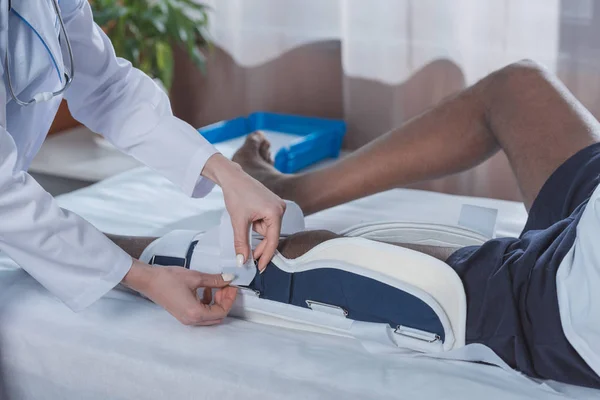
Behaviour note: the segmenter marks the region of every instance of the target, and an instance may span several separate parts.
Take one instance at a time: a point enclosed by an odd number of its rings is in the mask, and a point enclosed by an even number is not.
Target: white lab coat
[[[19,107],[7,93],[4,56],[7,45],[11,56],[11,74],[14,88],[20,99],[28,100],[38,93],[62,88],[61,76],[69,57],[58,41],[59,24],[50,0],[12,0],[13,11],[8,14],[8,0],[0,0],[0,48],[2,83],[0,87],[0,102],[6,106],[0,108],[0,249],[73,310],[83,309],[102,296],[120,282],[131,266],[131,258],[81,217],[59,207],[55,200],[25,171],[42,144],[60,103],[60,98],[26,107]],[[153,81],[126,61],[116,57],[109,39],[93,21],[90,7],[86,0],[60,0],[61,11],[74,53],[75,73],[72,85],[64,95],[74,117],[96,132],[101,134],[117,147],[163,174],[189,195],[200,197],[212,190],[213,183],[200,177],[204,164],[216,151],[194,128],[172,115],[168,98]]]

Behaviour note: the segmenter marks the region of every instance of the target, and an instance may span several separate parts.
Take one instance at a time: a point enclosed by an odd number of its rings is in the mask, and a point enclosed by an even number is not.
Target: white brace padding
[[[359,237],[345,237],[324,242],[297,259],[287,259],[277,252],[273,260],[277,267],[287,272],[299,272],[326,267],[339,269],[369,277],[414,295],[429,305],[437,314],[445,330],[445,342],[429,342],[398,334],[386,324],[369,323],[351,320],[329,308],[315,306],[312,310],[260,298],[250,289],[240,288],[238,297],[231,314],[252,321],[303,330],[353,337],[358,339],[367,347],[377,346],[387,348],[406,349],[428,352],[447,351],[465,346],[466,298],[463,285],[456,272],[445,263],[425,254],[404,248]],[[184,258],[191,242],[198,240],[189,268],[209,273],[235,272],[243,278],[242,282],[234,280],[234,285],[248,285],[254,277],[256,270],[253,265],[240,268],[231,267],[235,255],[233,249],[233,237],[222,233],[230,226],[228,217],[223,217],[221,226],[207,232],[185,231],[174,231],[156,240],[145,249],[140,259],[147,262],[155,255]],[[398,222],[377,224],[364,224],[349,229],[345,233],[351,236],[363,236],[393,243],[435,244],[445,246],[461,246],[481,244],[487,239],[473,230],[444,225]],[[304,229],[304,223],[300,208],[288,205],[282,236],[287,236]]]
[[[341,236],[360,237],[382,242],[403,244],[401,243],[448,247],[463,247],[475,245],[481,245],[490,239],[482,234],[474,230],[459,226],[453,226],[440,224],[402,221],[391,221],[387,222],[375,222],[356,225],[340,232]]]
[[[446,333],[447,350],[465,345],[466,314],[466,297],[463,284],[456,272],[445,263],[426,254],[400,247],[359,238],[338,238],[321,243],[303,255],[295,259],[287,259],[277,252],[273,260],[274,264],[287,272],[299,272],[324,267],[340,269],[370,277],[413,294],[428,304],[439,316]]]

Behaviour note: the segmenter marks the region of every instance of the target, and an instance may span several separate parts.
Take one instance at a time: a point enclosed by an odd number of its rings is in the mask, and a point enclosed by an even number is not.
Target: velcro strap
[[[154,255],[150,260],[149,264],[153,265],[172,266],[179,266],[190,270],[191,261],[193,253],[195,248],[198,243],[198,240],[194,240],[196,241],[191,242],[188,248],[185,258],[167,256],[159,255]]]
[[[149,263],[150,265],[173,266],[177,266],[186,268],[190,268],[186,264],[186,259],[184,258],[172,257],[166,256],[154,255],[151,259]]]
[[[494,236],[497,217],[498,213],[498,209],[489,208],[467,204],[463,204],[461,210],[459,218],[458,225],[480,232],[488,238],[493,238]]]

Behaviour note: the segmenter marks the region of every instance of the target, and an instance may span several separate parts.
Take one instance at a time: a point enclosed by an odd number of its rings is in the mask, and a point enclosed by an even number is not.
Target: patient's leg
[[[280,241],[278,251],[285,257],[289,259],[293,259],[301,256],[319,244],[329,240],[342,237],[342,236],[327,230],[317,230],[300,232]],[[155,237],[143,237],[123,236],[106,234],[111,240],[131,256],[135,258],[139,258],[146,247],[156,239]],[[457,247],[445,247],[410,244],[404,244],[392,243],[392,244],[421,252],[434,257],[442,261],[446,261],[451,254],[459,248]]]
[[[289,259],[298,258],[319,244],[332,239],[343,237],[343,236],[324,230],[310,231],[300,232],[290,236],[279,243],[278,250],[283,256]],[[442,261],[446,261],[450,255],[461,247],[448,247],[424,245],[404,243],[388,243],[398,246],[424,253],[436,258]]]
[[[155,237],[147,237],[125,236],[109,234],[105,234],[107,237],[122,249],[132,257],[138,259],[141,255],[145,248],[157,238]]]
[[[324,230],[312,231],[300,232],[280,241],[278,249],[286,258],[296,258],[304,254],[317,245],[325,241],[340,237],[341,236],[332,232]],[[143,252],[157,237],[147,237],[125,236],[109,234],[104,234],[111,240],[132,257],[139,258]]]
[[[576,152],[598,141],[600,126],[594,118],[554,76],[531,62],[521,62],[499,70],[454,97],[443,102],[400,127],[380,137],[359,150],[328,167],[311,172],[293,175],[282,175],[274,169],[268,155],[268,143],[262,135],[251,135],[234,158],[246,171],[282,197],[296,202],[308,214],[377,192],[466,170],[479,164],[501,149],[507,153],[528,210],[544,183],[553,171]]]

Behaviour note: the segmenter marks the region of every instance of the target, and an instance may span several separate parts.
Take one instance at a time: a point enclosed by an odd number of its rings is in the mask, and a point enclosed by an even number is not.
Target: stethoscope
[[[64,72],[65,80],[65,85],[60,90],[52,92],[44,92],[34,95],[32,99],[28,101],[23,101],[18,98],[14,91],[10,73],[10,64],[8,46],[7,46],[5,56],[5,66],[8,91],[10,95],[19,106],[26,106],[37,103],[50,100],[55,97],[59,96],[65,92],[71,84],[74,74],[74,67],[73,54],[69,38],[66,31],[63,21],[58,3],[58,0],[52,0],[53,5],[59,21],[61,31],[67,46],[70,62],[70,74]],[[11,1],[9,0],[8,5],[9,12],[12,10]]]

